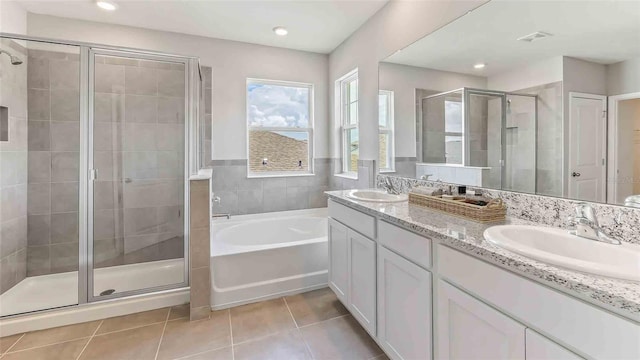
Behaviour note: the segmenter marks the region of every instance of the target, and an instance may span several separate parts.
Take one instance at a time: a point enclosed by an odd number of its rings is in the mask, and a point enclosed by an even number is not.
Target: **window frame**
[[[378,98],[379,100],[380,95],[385,94],[387,97],[387,122],[386,126],[380,126],[379,122],[378,120],[379,135],[388,135],[387,154],[389,158],[388,167],[384,168],[380,167],[378,172],[384,173],[388,173],[395,172],[395,145],[394,132],[395,128],[394,117],[395,114],[394,109],[394,91],[390,90],[379,90],[379,94]]]
[[[314,103],[315,93],[314,84],[310,83],[254,78],[247,78],[245,86],[245,125],[247,164],[247,178],[293,177],[300,176],[314,176],[314,125]],[[249,101],[248,86],[253,84],[284,86],[288,87],[309,88],[309,122],[308,127],[273,127],[251,126],[248,118],[250,105]],[[305,171],[278,171],[256,172],[251,172],[250,151],[250,131],[268,131],[291,132],[307,133],[308,143],[308,169]]]
[[[358,70],[357,68],[344,75],[336,81],[336,88],[338,95],[338,103],[339,125],[341,140],[341,155],[342,163],[340,175],[356,179],[358,175],[357,168],[354,170],[349,170],[350,156],[350,147],[348,143],[348,135],[349,131],[359,129],[359,101],[360,97],[359,90],[359,81]],[[348,85],[356,80],[356,89],[357,99],[354,101],[347,100],[348,94]],[[350,123],[350,105],[355,103],[358,110],[355,123]],[[358,132],[358,143],[360,140],[359,131]]]

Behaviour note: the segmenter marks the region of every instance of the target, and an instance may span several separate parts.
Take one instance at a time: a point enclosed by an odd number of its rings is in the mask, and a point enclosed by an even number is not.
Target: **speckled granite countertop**
[[[399,203],[378,203],[355,201],[346,197],[346,191],[330,191],[326,194],[333,200],[378,217],[438,241],[449,246],[540,283],[554,288],[635,321],[640,322],[640,284],[632,282],[585,274],[549,265],[509,252],[486,241],[483,236],[484,230],[491,226],[503,224],[512,224],[535,225],[535,223],[515,218],[509,218],[503,222],[488,224],[483,224],[467,220],[403,202]]]

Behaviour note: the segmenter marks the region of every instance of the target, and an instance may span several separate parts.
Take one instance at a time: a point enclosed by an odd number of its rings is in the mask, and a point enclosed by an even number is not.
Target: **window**
[[[394,95],[393,91],[385,90],[379,90],[379,104],[379,168],[381,172],[393,172],[395,167],[394,156]]]
[[[289,82],[265,80],[247,79],[247,118],[248,140],[248,176],[283,176],[295,174],[312,174],[313,134],[313,85]]]
[[[342,138],[342,172],[349,175],[357,176],[359,151],[358,114],[358,73],[356,69],[343,77],[337,81],[337,87],[339,92],[340,106],[340,127]]]
[[[462,102],[456,99],[456,100],[444,100],[445,114],[445,163],[450,164],[463,164],[463,143],[464,131],[462,109]]]

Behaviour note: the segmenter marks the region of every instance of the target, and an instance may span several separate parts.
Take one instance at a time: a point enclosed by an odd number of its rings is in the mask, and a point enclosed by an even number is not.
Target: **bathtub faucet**
[[[213,218],[225,217],[229,220],[231,215],[227,213],[228,214],[213,214],[212,217]]]

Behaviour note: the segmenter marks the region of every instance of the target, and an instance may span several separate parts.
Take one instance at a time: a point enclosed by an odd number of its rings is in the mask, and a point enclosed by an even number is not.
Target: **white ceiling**
[[[482,76],[490,76],[535,61],[558,56],[567,56],[604,64],[610,64],[640,56],[640,1],[493,1],[484,5],[443,28],[394,54],[384,61],[408,65]],[[515,40],[537,31],[552,33],[551,37],[529,43]],[[472,69],[475,63],[487,63],[483,70]]]
[[[165,1],[113,0],[119,7],[116,11],[110,12],[99,9],[92,0],[58,1],[54,0],[28,1],[19,1],[28,12],[92,21],[124,25],[259,44],[328,54],[385,5],[388,0],[368,0],[364,1],[344,0],[340,1],[326,0],[259,0],[247,1],[243,0],[229,1],[216,0],[202,1]],[[276,36],[271,30],[277,26],[284,26],[290,31],[286,37]]]

